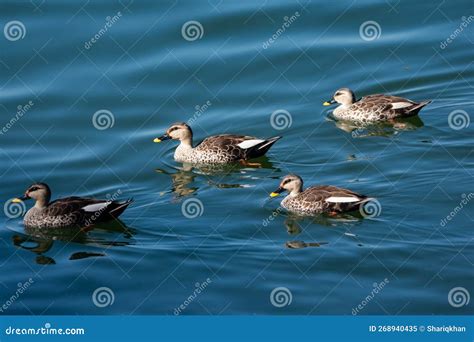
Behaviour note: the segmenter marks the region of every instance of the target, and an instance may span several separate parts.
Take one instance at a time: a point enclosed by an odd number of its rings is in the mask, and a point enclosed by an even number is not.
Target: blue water
[[[20,195],[33,181],[45,181],[53,188],[53,197],[80,196],[135,198],[134,204],[121,216],[123,224],[107,224],[86,233],[24,230],[21,217],[11,218],[1,211],[0,289],[3,314],[345,314],[473,314],[472,303],[466,304],[466,294],[474,294],[472,221],[474,216],[472,198],[474,125],[465,121],[474,115],[473,66],[474,20],[458,31],[474,12],[473,1],[415,3],[411,1],[265,2],[246,1],[128,2],[20,2],[3,0],[0,5],[1,27],[12,21],[21,21],[20,36],[0,34],[1,192],[3,202]],[[242,166],[216,170],[192,168],[173,161],[174,142],[152,143],[173,122],[191,120],[196,141],[213,134],[236,133],[265,137],[283,135],[258,166]],[[307,184],[332,184],[378,198],[380,215],[371,218],[349,217],[302,219],[277,210],[281,198],[269,200],[268,194],[277,187],[280,178],[290,172],[300,174]],[[417,100],[434,100],[415,118],[394,124],[361,128],[333,121],[330,108],[321,106],[340,87],[351,87],[358,96],[385,92]],[[181,211],[188,199],[196,201],[199,216],[189,219]],[[326,242],[319,247],[287,249],[287,241]],[[198,21],[197,36],[182,34],[182,26],[189,21]],[[375,21],[375,37],[359,33],[362,24]],[[292,122],[271,126],[271,116],[275,111]],[[103,306],[92,294],[101,287],[108,287]],[[97,111],[112,120],[94,126],[93,117]],[[280,302],[272,303],[272,290],[282,287]],[[449,292],[457,286],[463,288],[455,302]],[[27,281],[29,287],[10,300]]]

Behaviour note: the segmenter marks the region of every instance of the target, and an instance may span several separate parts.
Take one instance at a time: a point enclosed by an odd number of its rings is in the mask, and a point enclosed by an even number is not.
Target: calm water
[[[359,314],[473,314],[472,304],[456,307],[448,302],[448,294],[454,287],[463,287],[456,297],[474,293],[472,220],[474,216],[472,198],[474,125],[461,122],[474,114],[473,87],[474,83],[473,58],[474,9],[472,1],[433,3],[359,1],[338,3],[278,1],[267,2],[242,1],[230,2],[118,2],[113,4],[1,1],[1,27],[17,19],[21,36],[0,35],[0,125],[5,127],[0,136],[2,202],[20,195],[35,179],[49,183],[55,196],[134,197],[135,202],[121,217],[125,226],[107,224],[88,233],[25,230],[19,218],[10,219],[1,211],[1,301],[8,304],[3,314],[173,314],[182,303],[181,314],[352,314],[360,304]],[[218,133],[242,133],[264,137],[276,135],[284,136],[260,162],[261,167],[237,167],[220,170],[193,169],[172,160],[174,142],[151,143],[171,122],[192,120],[196,140]],[[343,186],[379,199],[381,215],[365,219],[354,217],[299,219],[277,210],[281,198],[269,200],[267,195],[278,186],[278,179],[290,172],[300,174],[307,184],[329,184]],[[338,87],[351,87],[359,96],[382,92],[395,94],[415,100],[433,99],[418,118],[392,125],[356,129],[330,120],[330,108],[320,106]],[[114,303],[104,307],[94,305],[93,292],[105,286]],[[286,249],[287,241],[327,242],[319,247]],[[281,293],[282,306],[271,304],[271,292],[280,286],[288,289]],[[182,213],[191,198],[200,216],[189,218]],[[6,301],[31,279],[33,283],[9,305]],[[361,26],[372,25],[376,36],[359,33]],[[189,21],[197,21],[194,27],[182,34],[182,26]],[[93,123],[94,113],[104,110],[95,116],[112,119]],[[450,221],[441,221],[456,210]],[[459,120],[447,120],[451,112]]]

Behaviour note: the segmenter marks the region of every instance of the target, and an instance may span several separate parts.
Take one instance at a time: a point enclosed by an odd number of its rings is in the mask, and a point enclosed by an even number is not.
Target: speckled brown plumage
[[[418,103],[402,97],[380,94],[369,95],[355,101],[355,95],[349,88],[340,88],[333,96],[334,100],[330,103],[337,102],[342,104],[333,110],[333,116],[338,119],[352,121],[362,123],[368,123],[388,120],[416,115],[422,108],[432,101],[425,101]]]
[[[131,199],[121,202],[109,200],[102,200],[90,198],[70,197],[59,199],[49,202],[51,194],[49,187],[43,183],[36,183],[29,187],[22,199],[26,200],[31,198],[36,200],[35,206],[28,210],[24,217],[24,225],[35,228],[55,228],[71,226],[77,226],[84,227],[116,218],[125,210],[132,201]]]
[[[212,136],[206,138],[200,143],[193,147],[193,134],[191,128],[185,123],[175,123],[168,129],[166,134],[159,138],[155,139],[155,143],[164,140],[171,139],[180,140],[180,145],[175,149],[174,157],[176,161],[198,164],[221,164],[256,158],[263,156],[280,137],[274,137],[267,139],[262,139],[250,136],[225,134]]]
[[[241,160],[247,160],[260,157],[266,153],[271,146],[278,138],[271,138],[275,140],[266,140],[258,146],[262,145],[265,143],[269,143],[268,148],[259,150],[258,147],[248,148],[242,148],[237,145],[248,140],[257,140],[258,138],[249,136],[245,136],[225,134],[226,135],[218,135],[209,137],[205,139],[193,149],[197,152],[196,158],[201,161],[206,160],[216,162],[233,162]]]
[[[308,188],[294,197],[288,195],[281,203],[284,208],[292,211],[310,215],[315,214],[334,212],[340,213],[349,211],[358,210],[359,207],[367,197],[346,189],[325,185],[321,185]],[[359,198],[359,202],[347,203],[334,203],[326,202],[325,200],[331,197],[355,197]]]
[[[328,185],[324,185],[314,186],[303,190],[303,180],[297,175],[291,174],[284,177],[280,183],[279,187],[270,195],[273,197],[287,190],[289,193],[281,202],[282,207],[292,212],[303,215],[315,215],[325,213],[340,213],[358,210],[360,206],[369,199],[367,196],[359,194],[350,190]]]

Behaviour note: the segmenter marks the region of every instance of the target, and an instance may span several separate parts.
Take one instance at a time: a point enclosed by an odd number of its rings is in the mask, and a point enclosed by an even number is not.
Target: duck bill
[[[284,189],[280,187],[279,188],[271,193],[270,192],[270,197],[275,197],[280,196],[278,195],[284,191]]]
[[[163,141],[171,139],[171,137],[167,134],[165,134],[160,137],[154,139],[153,142],[155,143],[159,143]]]
[[[335,100],[333,99],[328,101],[327,101],[322,104],[325,106],[329,106],[335,103]]]
[[[30,199],[30,197],[26,195],[22,196],[24,197],[14,198],[12,201],[12,203],[20,203],[29,199]]]

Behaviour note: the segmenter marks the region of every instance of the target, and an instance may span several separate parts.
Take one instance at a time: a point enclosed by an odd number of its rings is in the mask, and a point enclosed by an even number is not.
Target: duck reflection
[[[310,247],[320,247],[323,245],[327,244],[327,242],[309,242],[307,243],[303,241],[287,241],[285,244],[286,247],[290,249],[298,249]]]
[[[387,137],[398,134],[403,131],[415,130],[424,126],[423,122],[419,116],[414,116],[406,118],[399,118],[384,122],[375,123],[368,125],[359,125],[355,122],[336,120],[329,116],[329,120],[334,122],[339,129],[351,134],[353,138],[362,138],[372,136],[383,136]]]
[[[36,254],[36,263],[41,265],[56,264],[55,256],[48,256],[47,253],[51,251],[54,245],[55,241],[62,241],[68,243],[69,246],[87,245],[102,246],[106,247],[113,246],[124,246],[129,245],[133,242],[130,241],[135,234],[135,230],[127,227],[120,220],[116,220],[105,223],[99,224],[85,228],[80,228],[76,226],[56,228],[36,228],[25,226],[24,229],[25,234],[13,234],[12,239],[13,245]],[[84,251],[77,251],[70,255],[69,260],[76,260],[94,257],[102,257],[107,255],[105,253]],[[114,234],[115,238],[111,239],[100,237],[104,234]]]
[[[290,214],[285,218],[284,224],[286,228],[289,235],[296,235],[300,234],[304,230],[300,227],[304,221],[310,221],[306,226],[316,223],[317,224],[329,227],[333,227],[341,225],[341,223],[354,223],[362,221],[362,217],[356,214],[346,213],[335,216],[320,215],[318,216],[309,218],[292,214]],[[296,240],[290,240],[285,243],[285,247],[291,249],[298,249],[310,247],[320,247],[329,244],[328,242],[308,242]]]
[[[300,234],[303,230],[301,227],[304,222],[306,227],[311,224],[316,224],[324,226],[331,227],[337,226],[342,224],[353,223],[357,223],[362,221],[363,217],[358,211],[342,213],[339,213],[335,215],[325,214],[314,216],[303,216],[292,212],[288,212],[278,207],[269,217],[273,217],[272,221],[275,217],[281,215],[285,217],[284,224],[286,228],[289,235],[296,235]]]
[[[155,172],[163,174],[170,176],[172,183],[171,192],[175,195],[174,199],[176,200],[182,197],[186,197],[191,195],[197,191],[199,187],[189,186],[195,181],[196,175],[190,170],[178,170],[173,173],[167,171],[163,169],[156,169]]]
[[[253,177],[248,174],[250,170],[263,168],[268,169],[275,169],[267,157],[261,157],[250,162],[227,164],[205,164],[197,164],[183,163],[181,168],[175,169],[177,171],[171,172],[160,168],[154,169],[158,173],[167,175],[171,178],[172,184],[171,191],[174,195],[174,200],[179,200],[180,198],[189,196],[198,191],[199,187],[191,185],[196,181],[196,177],[204,177],[208,185],[218,188],[245,188],[251,185],[243,183],[228,183],[223,181],[226,177],[238,173],[242,175],[241,179],[247,179]],[[217,177],[218,176],[220,181],[216,181]]]
[[[328,227],[334,227],[339,226],[342,224],[353,224],[362,222],[363,216],[358,211],[342,213],[335,215],[323,214],[315,216],[304,216],[289,212],[280,208],[276,208],[268,218],[263,221],[265,226],[269,224],[270,221],[274,221],[277,216],[284,216],[284,225],[289,235],[294,236],[301,234],[303,231],[303,227],[307,227],[312,224],[316,224]],[[327,242],[315,241],[307,242],[299,240],[290,240],[285,243],[285,247],[291,249],[299,249],[309,247],[320,247],[329,243]]]

